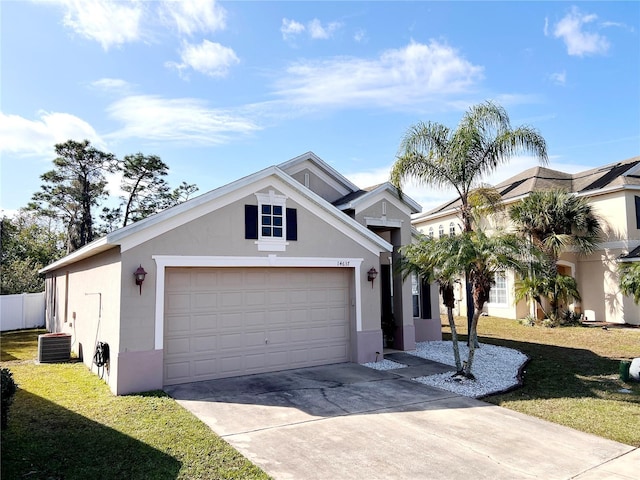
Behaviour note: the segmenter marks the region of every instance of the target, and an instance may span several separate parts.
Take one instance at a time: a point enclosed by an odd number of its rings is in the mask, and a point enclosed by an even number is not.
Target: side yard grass
[[[522,351],[531,359],[525,369],[523,387],[508,393],[486,397],[485,401],[569,427],[640,448],[640,383],[623,383],[619,377],[620,360],[640,357],[640,328],[614,328],[584,327],[580,326],[552,328],[522,326],[517,321],[492,317],[481,317],[478,327],[480,342],[504,346]],[[456,318],[456,324],[459,332],[466,333],[466,318]],[[450,340],[448,322],[443,320],[444,337]]]
[[[71,480],[127,478],[134,479],[263,479],[270,478],[210,430],[210,429],[161,391],[119,397],[112,395],[105,383],[80,363],[52,364],[36,364],[38,331],[7,332],[0,335],[0,366],[10,369],[19,388],[9,412],[9,427],[1,433],[1,477],[5,479],[38,478]]]

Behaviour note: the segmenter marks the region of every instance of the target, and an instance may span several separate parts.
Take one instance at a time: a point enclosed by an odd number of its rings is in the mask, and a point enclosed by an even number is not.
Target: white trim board
[[[279,257],[273,253],[267,256],[254,257],[206,256],[152,255],[157,267],[155,313],[155,328],[154,345],[156,350],[162,350],[164,343],[164,326],[165,284],[166,268],[171,267],[287,267],[312,268],[352,268],[354,272],[356,331],[362,331],[362,311],[361,284],[363,258],[342,258],[338,257],[332,258],[310,257]]]

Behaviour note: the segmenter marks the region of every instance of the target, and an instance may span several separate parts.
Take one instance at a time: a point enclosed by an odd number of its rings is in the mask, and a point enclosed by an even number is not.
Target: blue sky
[[[454,128],[468,106],[490,99],[506,107],[513,125],[531,124],[547,139],[551,167],[573,172],[640,155],[640,2],[463,2],[165,1],[8,0],[0,3],[1,65],[0,104],[1,205],[6,214],[26,205],[40,184],[39,176],[52,167],[54,143],[87,138],[97,147],[121,156],[138,152],[158,155],[171,167],[170,183],[197,183],[201,193],[311,150],[362,188],[386,180],[404,132],[417,121],[436,121]],[[428,209],[447,198],[450,193],[409,186],[408,193]],[[535,164],[532,158],[518,157],[488,180],[495,183]]]

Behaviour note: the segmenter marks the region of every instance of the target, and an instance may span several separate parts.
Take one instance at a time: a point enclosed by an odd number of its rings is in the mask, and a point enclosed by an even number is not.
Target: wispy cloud
[[[138,138],[152,141],[175,142],[189,144],[212,145],[225,143],[235,136],[247,134],[261,129],[253,119],[228,110],[211,108],[202,100],[191,98],[179,98],[169,99],[153,95],[136,95],[122,98],[109,106],[107,112],[111,118],[123,124],[120,129],[104,136],[109,139],[117,139]]]
[[[225,29],[227,13],[225,9],[213,0],[172,0],[166,1],[160,3],[160,15],[165,21],[176,28],[180,34],[192,35],[199,32],[213,32]]]
[[[566,71],[561,71],[563,72],[556,72],[549,75],[550,80],[554,83],[561,86],[565,86],[566,84]]]
[[[574,5],[568,14],[564,17],[554,26],[553,33],[554,37],[562,39],[566,45],[568,54],[574,56],[580,56],[601,54],[605,54],[609,50],[610,44],[606,37],[592,30],[588,30],[588,27],[592,26],[598,17],[594,14],[583,13]]]
[[[88,1],[80,0],[50,0],[46,3],[61,5],[65,11],[63,19],[63,24],[82,37],[98,42],[105,51],[112,47],[117,47],[126,43],[138,41],[142,38],[141,21],[144,11],[144,5],[140,2],[127,2],[103,0]]]
[[[342,23],[336,21],[323,24],[319,19],[315,18],[305,24],[292,19],[283,18],[280,30],[284,40],[292,40],[297,36],[306,32],[312,39],[330,39],[336,31],[342,27]]]
[[[122,94],[130,92],[132,85],[128,82],[122,79],[112,78],[103,78],[98,80],[97,80],[90,83],[90,86],[98,90],[111,93],[118,93]]]
[[[232,49],[205,39],[198,45],[193,45],[184,41],[181,52],[181,63],[173,62],[167,62],[164,64],[168,67],[177,69],[183,75],[188,68],[206,75],[213,77],[223,77],[227,75],[230,67],[241,62]]]
[[[79,141],[86,139],[90,140],[97,148],[105,148],[105,143],[90,124],[78,117],[67,113],[39,111],[36,119],[31,120],[17,115],[10,115],[0,112],[0,152],[24,155],[54,155],[54,145],[72,139]]]
[[[347,57],[336,57],[324,60],[305,60],[290,65],[275,85],[275,95],[299,105],[346,107],[361,106],[404,107],[425,101],[438,99],[445,95],[466,92],[483,78],[483,67],[474,65],[459,54],[453,47],[432,40],[429,44],[412,42],[404,48],[386,50],[376,58],[370,59]]]

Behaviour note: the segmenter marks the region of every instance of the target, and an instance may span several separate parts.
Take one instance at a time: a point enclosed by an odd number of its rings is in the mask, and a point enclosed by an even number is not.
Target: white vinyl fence
[[[30,328],[43,327],[45,324],[45,293],[41,293],[10,295],[0,295],[0,331],[5,331]]]

